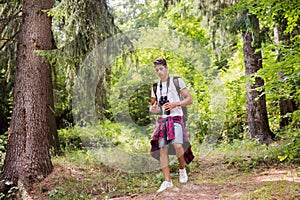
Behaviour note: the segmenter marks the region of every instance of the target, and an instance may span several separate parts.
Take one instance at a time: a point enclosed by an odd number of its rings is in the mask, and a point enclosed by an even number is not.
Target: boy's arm
[[[186,88],[185,88],[181,90],[181,94],[183,98],[183,100],[181,100],[181,103],[180,101],[178,106],[186,106],[192,104],[193,100],[192,102],[192,98],[191,95],[188,89]]]

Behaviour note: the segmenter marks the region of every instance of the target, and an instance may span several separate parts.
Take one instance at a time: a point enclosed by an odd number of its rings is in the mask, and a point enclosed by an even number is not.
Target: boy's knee
[[[173,144],[174,147],[176,151],[180,151],[184,149],[183,148],[182,144]]]
[[[167,155],[168,151],[168,147],[163,147],[161,148],[160,149],[160,154],[162,154]]]

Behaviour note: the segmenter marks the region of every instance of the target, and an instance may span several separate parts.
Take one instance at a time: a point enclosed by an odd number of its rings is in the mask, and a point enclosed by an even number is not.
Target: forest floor
[[[104,171],[112,176],[117,176],[116,172],[103,167],[96,167],[87,169],[79,165],[75,165],[56,163],[54,165],[54,171],[42,182],[36,185],[29,193],[32,199],[100,199],[123,200],[133,199],[140,200],[148,200],[152,199],[163,200],[195,200],[226,199],[291,199],[295,200],[300,199],[300,166],[288,166],[284,165],[262,166],[246,170],[237,163],[228,163],[221,159],[210,158],[209,157],[198,159],[193,162],[193,167],[188,168],[189,182],[181,185],[178,181],[178,175],[174,172],[172,176],[174,187],[158,194],[156,192],[160,183],[148,186],[142,186],[138,184],[130,186],[132,192],[119,192],[112,189],[113,185],[120,181],[115,179],[106,179],[104,174],[102,179],[96,176]],[[100,188],[109,188],[113,192],[108,195],[104,195]],[[146,176],[153,176],[153,179],[157,179],[154,172]],[[84,187],[81,186],[87,182],[93,182],[92,184],[88,184]],[[70,179],[73,184],[68,189],[66,185],[70,185]],[[89,196],[83,195],[85,189]],[[73,193],[73,196],[68,196],[67,193]],[[102,183],[106,181],[106,186]],[[75,194],[73,190],[77,190]]]
[[[226,168],[223,164],[219,164],[211,160],[201,160],[201,169],[190,171],[189,175],[190,179],[188,183],[182,184],[176,182],[175,187],[159,194],[155,193],[137,196],[135,199],[146,200],[154,199],[161,200],[186,200],[184,199],[193,200],[230,199],[300,199],[300,179],[299,175],[300,169],[290,168],[272,168],[261,169],[261,171],[245,173],[234,167],[230,169]],[[131,197],[122,197],[118,198],[114,198],[114,200],[122,200],[131,199]],[[264,190],[266,191],[264,195]]]

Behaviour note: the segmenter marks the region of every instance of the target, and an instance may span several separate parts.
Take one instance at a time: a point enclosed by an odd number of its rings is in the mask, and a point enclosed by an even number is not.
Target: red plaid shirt
[[[168,144],[171,140],[175,138],[174,123],[178,123],[181,124],[183,131],[183,147],[185,151],[184,154],[185,161],[188,165],[194,158],[194,157],[188,138],[184,125],[184,123],[181,116],[177,116],[171,117],[173,116],[169,116],[166,118],[159,117],[156,124],[153,135],[151,139],[151,148],[150,152],[151,156],[158,160],[160,159],[160,151],[158,141],[160,137],[165,138],[166,138]],[[172,144],[169,148],[169,155],[176,155],[176,152]]]

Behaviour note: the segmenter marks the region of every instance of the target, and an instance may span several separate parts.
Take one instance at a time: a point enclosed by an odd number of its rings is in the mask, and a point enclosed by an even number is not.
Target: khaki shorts
[[[163,139],[165,138],[159,138],[159,145],[160,149],[162,147],[168,146],[171,142],[171,144],[183,144],[183,133],[181,124],[177,123],[174,123],[175,137],[170,143],[166,144],[165,140]]]

